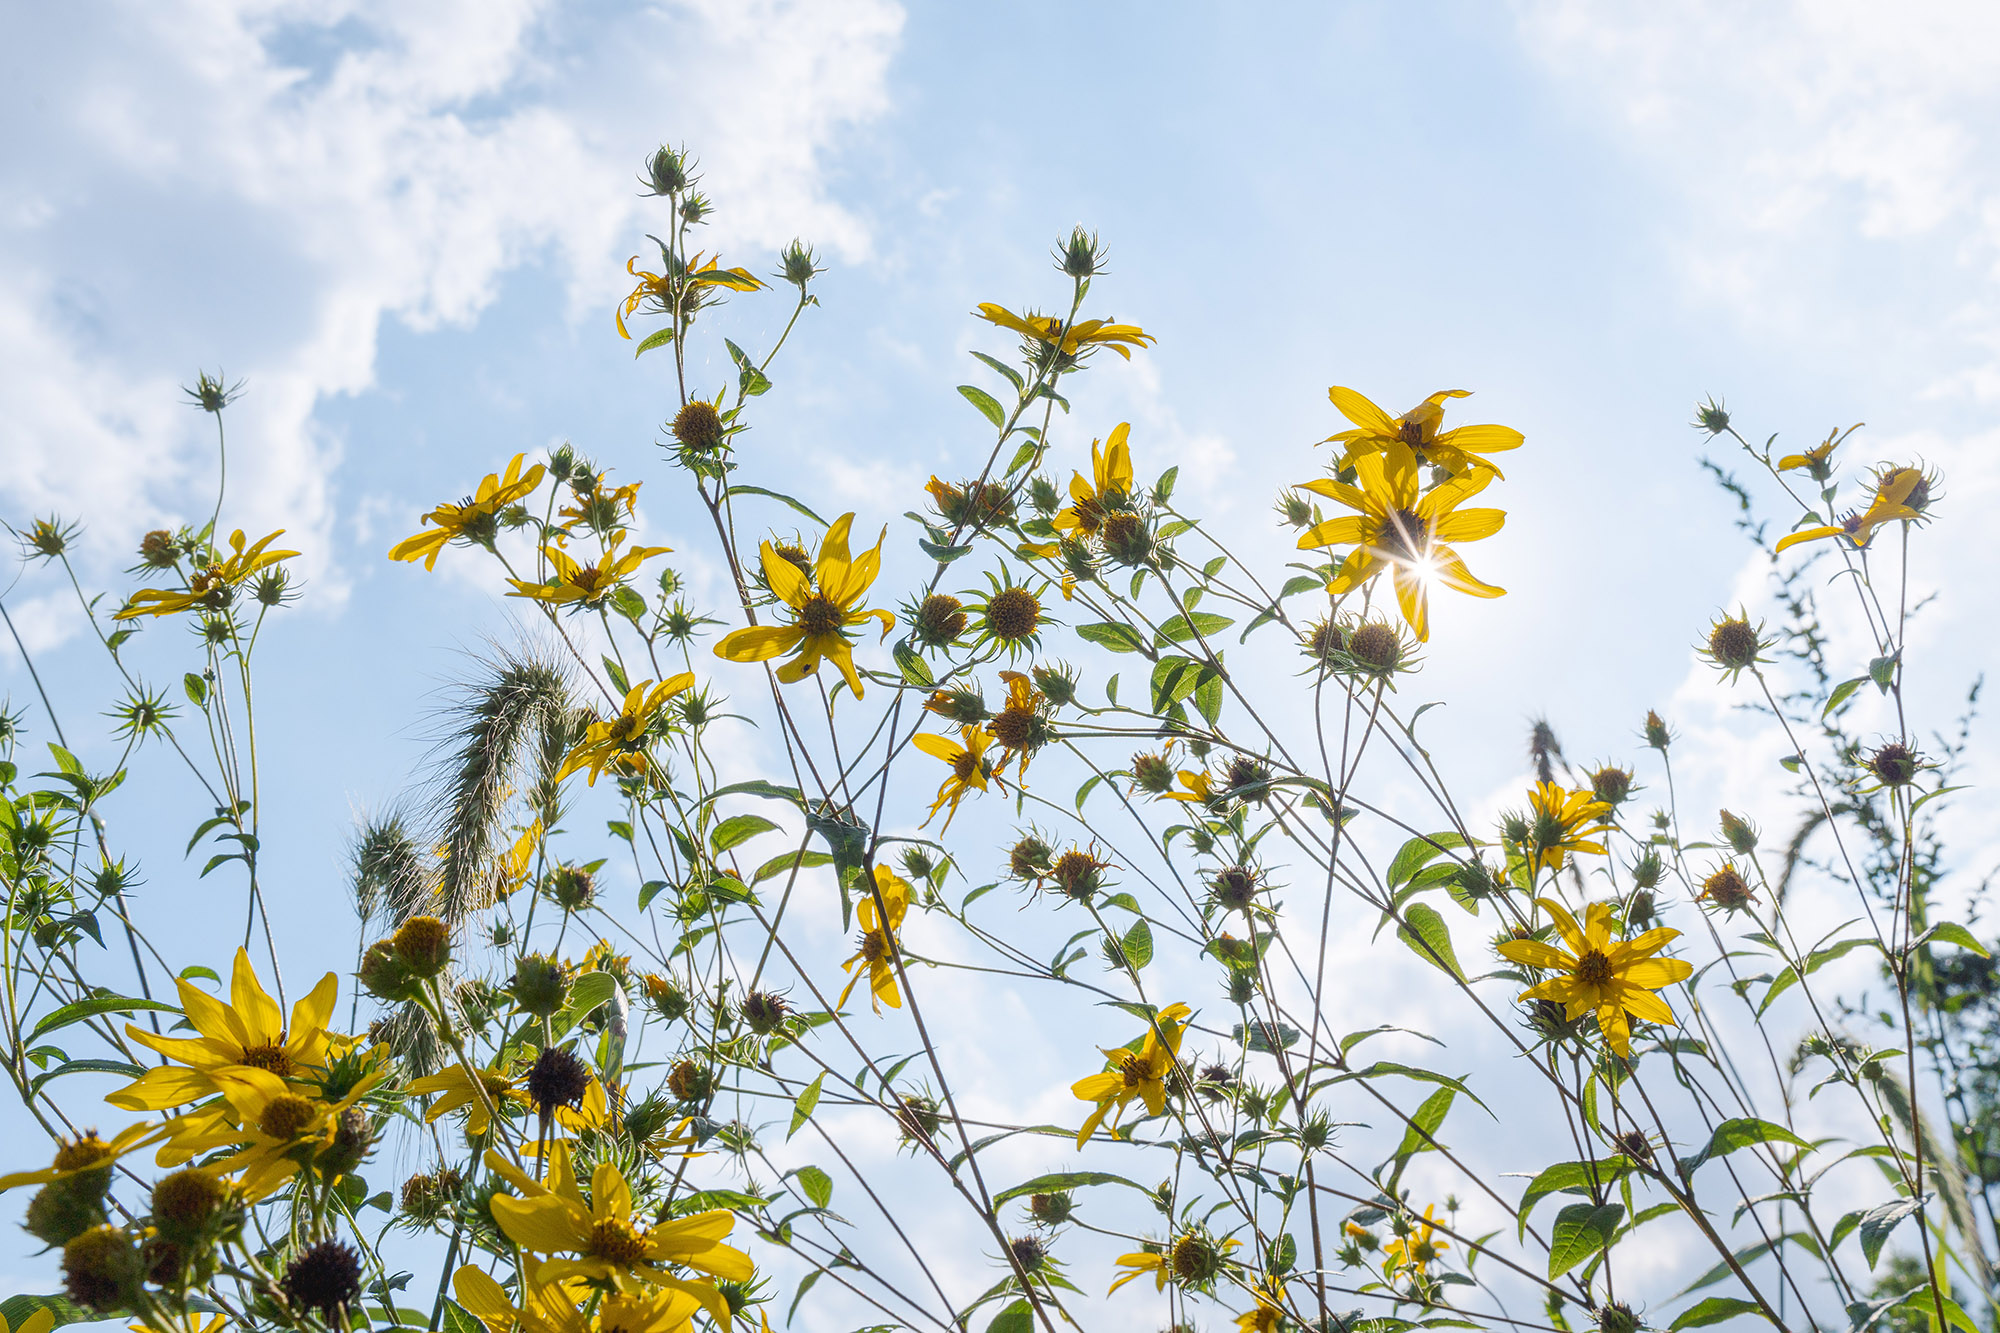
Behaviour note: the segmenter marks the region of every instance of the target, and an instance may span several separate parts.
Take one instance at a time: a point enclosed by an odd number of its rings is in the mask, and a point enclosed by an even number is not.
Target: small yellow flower
[[[479,1088],[474,1087],[471,1075],[462,1063],[452,1063],[436,1074],[415,1079],[407,1086],[411,1094],[440,1094],[424,1114],[425,1123],[431,1123],[452,1112],[462,1109],[467,1111],[467,1133],[476,1136],[486,1133],[491,1124],[488,1103],[499,1109],[511,1102],[525,1107],[531,1103],[528,1097],[504,1072],[491,1068],[478,1070]],[[480,1097],[480,1087],[487,1096]]]
[[[1789,533],[1778,541],[1775,550],[1781,552],[1800,543],[1828,538],[1844,538],[1856,549],[1866,548],[1876,528],[1894,521],[1917,522],[1922,520],[1931,498],[1934,480],[1915,467],[1886,467],[1877,475],[1875,492],[1867,510],[1849,514],[1838,526],[1821,525]]]
[[[1109,509],[1131,496],[1134,486],[1134,472],[1128,447],[1129,423],[1121,423],[1111,431],[1108,441],[1092,443],[1093,476],[1088,480],[1080,473],[1074,473],[1070,484],[1071,504],[1053,518],[1053,527],[1087,538],[1097,534]],[[1048,547],[1046,553],[1055,554],[1055,547]]]
[[[1566,949],[1534,940],[1509,940],[1497,945],[1499,954],[1511,961],[1561,974],[1522,993],[1520,1000],[1545,999],[1566,1005],[1566,1020],[1573,1021],[1594,1010],[1603,1036],[1619,1056],[1630,1058],[1630,1017],[1668,1025],[1676,1020],[1669,1005],[1651,992],[1685,979],[1692,973],[1692,964],[1682,959],[1653,957],[1681,933],[1661,926],[1626,941],[1610,939],[1611,905],[1603,902],[1589,904],[1582,928],[1561,904],[1546,898],[1538,900],[1554,920]]]
[[[1142,1100],[1150,1116],[1164,1113],[1167,1079],[1173,1074],[1179,1049],[1191,1009],[1184,1003],[1175,1003],[1161,1010],[1147,1031],[1137,1052],[1122,1048],[1102,1048],[1109,1066],[1105,1072],[1089,1076],[1073,1084],[1072,1093],[1080,1100],[1097,1104],[1077,1135],[1077,1144],[1080,1149],[1114,1109],[1121,1114],[1134,1098]]]
[[[1166,1254],[1149,1251],[1139,1251],[1120,1256],[1115,1262],[1122,1269],[1129,1270],[1119,1274],[1108,1289],[1106,1294],[1112,1294],[1124,1285],[1142,1276],[1151,1275],[1156,1282],[1156,1291],[1164,1290],[1168,1280],[1169,1270]]]
[[[510,579],[516,591],[507,595],[526,597],[554,605],[573,604],[587,608],[596,608],[649,558],[671,551],[668,547],[637,547],[620,552],[627,533],[621,530],[614,533],[597,562],[591,565],[581,565],[558,546],[548,545],[542,550],[553,570],[552,579],[541,583]]]
[[[885,867],[876,866],[873,877],[887,911],[886,923],[879,918],[873,893],[862,895],[857,906],[857,916],[861,931],[856,954],[843,964],[843,970],[853,972],[835,1007],[843,1007],[864,973],[869,977],[872,1007],[878,1015],[884,1002],[892,1008],[901,1008],[901,1002],[893,960],[898,948],[897,933],[908,910],[911,892],[910,884]]]
[[[127,621],[143,615],[158,616],[174,615],[199,606],[219,610],[228,605],[233,590],[267,567],[300,554],[296,550],[267,550],[269,544],[284,533],[280,529],[246,547],[246,533],[239,528],[230,537],[231,554],[194,571],[184,590],[145,589],[134,594],[112,618]]]
[[[1023,673],[1004,670],[998,673],[1009,689],[1003,707],[986,724],[986,732],[1008,753],[1001,766],[1010,760],[1017,760],[1014,770],[1017,782],[1023,778],[1033,753],[1052,738],[1047,721],[1050,705],[1047,697],[1036,689],[1030,677]]]
[[[222,1314],[204,1316],[200,1313],[187,1313],[176,1318],[168,1317],[166,1321],[169,1327],[175,1329],[177,1333],[218,1333],[228,1324],[227,1316]],[[142,1324],[127,1325],[132,1333],[156,1333],[152,1327]],[[24,1324],[20,1333],[31,1333],[35,1322],[32,1318]],[[0,1316],[0,1333],[6,1333],[5,1318]],[[51,1313],[45,1309],[39,1313]]]
[[[1531,811],[1524,848],[1535,870],[1561,871],[1571,853],[1604,855],[1604,845],[1592,839],[1605,828],[1613,808],[1588,789],[1567,790],[1553,782],[1539,782],[1529,795]]]
[[[883,638],[895,626],[895,617],[885,610],[858,607],[879,572],[885,530],[873,548],[856,557],[850,557],[848,538],[854,514],[843,515],[829,528],[822,542],[810,577],[767,542],[761,548],[762,565],[771,590],[797,616],[791,625],[746,627],[724,637],[715,648],[716,655],[735,662],[755,662],[795,654],[776,674],[781,682],[793,683],[816,671],[822,658],[833,660],[857,699],[863,696],[863,686],[854,666],[846,629],[874,617],[881,622]]]
[[[438,553],[453,539],[489,545],[497,533],[499,512],[536,490],[546,470],[539,463],[523,472],[524,454],[516,454],[502,474],[490,474],[483,478],[475,494],[459,504],[441,504],[423,516],[421,522],[429,527],[392,547],[387,558],[397,561],[423,560],[427,570],[434,570]]]
[[[1077,321],[1066,326],[1060,319],[1031,312],[1024,317],[994,303],[981,303],[974,313],[985,320],[1018,333],[1046,347],[1057,348],[1063,355],[1072,356],[1082,350],[1105,345],[1129,361],[1131,348],[1148,346],[1157,340],[1137,326],[1096,319]]]
[[[1282,1305],[1284,1289],[1280,1281],[1273,1276],[1252,1287],[1251,1293],[1256,1303],[1252,1309],[1239,1316],[1235,1321],[1240,1333],[1276,1333],[1285,1317]]]
[[[1214,781],[1211,775],[1204,771],[1179,770],[1176,776],[1186,791],[1170,791],[1163,793],[1166,798],[1190,803],[1209,804],[1215,800]]]
[[[955,744],[945,736],[921,732],[912,738],[917,748],[949,765],[951,770],[940,786],[926,823],[942,808],[949,807],[943,828],[947,830],[961,802],[970,791],[987,791],[989,782],[1006,790],[1001,775],[1005,760],[998,765],[984,756],[993,739],[984,729],[971,725],[960,727],[961,743]]]
[[[1439,433],[1446,400],[1471,396],[1468,390],[1439,391],[1400,417],[1392,417],[1370,399],[1350,388],[1335,386],[1328,389],[1330,400],[1355,428],[1335,434],[1322,443],[1342,443],[1346,449],[1334,470],[1349,468],[1361,457],[1399,443],[1422,461],[1442,468],[1455,476],[1480,469],[1501,475],[1485,454],[1518,448],[1525,439],[1519,431],[1496,425],[1468,425]]]
[[[1326,520],[1307,530],[1297,541],[1301,550],[1343,545],[1354,546],[1327,587],[1336,597],[1366,585],[1387,567],[1391,574],[1403,616],[1419,639],[1428,639],[1428,595],[1433,584],[1485,598],[1502,596],[1505,590],[1474,578],[1450,543],[1480,540],[1500,530],[1506,517],[1502,510],[1486,508],[1458,510],[1458,506],[1483,490],[1497,474],[1489,468],[1473,468],[1420,495],[1416,455],[1398,440],[1388,440],[1377,451],[1362,455],[1354,461],[1357,487],[1324,478],[1306,482],[1300,487],[1359,511],[1354,515]]]
[[[558,780],[580,769],[589,769],[588,785],[593,785],[607,767],[639,754],[645,746],[648,730],[654,718],[669,699],[693,686],[695,678],[692,673],[682,672],[658,683],[643,681],[633,686],[623,701],[618,716],[591,723],[581,741],[571,750],[558,774]]]
[[[1839,443],[1845,438],[1843,434],[1836,433],[1819,445],[1802,453],[1787,455],[1781,458],[1776,466],[1778,471],[1806,470],[1814,480],[1824,482],[1831,476],[1831,458]]]
[[[636,269],[637,255],[628,260],[628,273],[638,279],[637,284],[622,302],[616,314],[616,321],[621,337],[631,339],[624,320],[635,312],[669,314],[674,312],[674,279],[672,275],[663,275]],[[689,287],[716,286],[744,292],[754,292],[767,285],[742,268],[719,269],[719,257],[711,258],[704,264],[702,254],[697,253],[686,266],[685,281]]]
[[[1448,1246],[1447,1242],[1435,1238],[1434,1205],[1428,1205],[1420,1222],[1410,1234],[1393,1240],[1384,1246],[1384,1273],[1391,1276],[1400,1271],[1408,1271],[1419,1277],[1426,1276],[1429,1266]]]

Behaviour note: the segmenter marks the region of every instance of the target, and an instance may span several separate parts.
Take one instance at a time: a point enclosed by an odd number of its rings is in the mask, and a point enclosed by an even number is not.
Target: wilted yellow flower
[[[393,546],[387,556],[395,561],[423,560],[428,571],[434,569],[437,556],[448,542],[455,539],[489,544],[498,531],[497,517],[502,510],[534,491],[544,475],[545,467],[539,463],[523,472],[524,454],[516,454],[501,475],[490,474],[483,478],[474,496],[459,504],[441,504],[423,516],[421,522],[429,527]]]
[[[1128,447],[1129,423],[1119,423],[1104,442],[1092,441],[1093,475],[1088,480],[1080,473],[1074,473],[1070,484],[1071,504],[1057,513],[1052,521],[1055,528],[1087,537],[1097,534],[1110,507],[1131,494],[1134,486],[1134,471]],[[1053,555],[1055,548],[1049,547],[1046,552]],[[1036,554],[1043,554],[1043,548],[1036,548]]]
[[[1415,454],[1399,441],[1390,440],[1354,461],[1358,487],[1323,478],[1304,483],[1301,487],[1358,511],[1356,515],[1326,520],[1311,528],[1297,540],[1301,550],[1351,544],[1327,590],[1337,596],[1364,586],[1386,567],[1391,573],[1402,614],[1419,639],[1428,639],[1428,593],[1433,584],[1481,597],[1498,597],[1505,590],[1474,578],[1449,543],[1479,540],[1500,530],[1505,512],[1489,508],[1458,510],[1458,506],[1484,489],[1497,473],[1483,467],[1469,470],[1420,495]]]
[[[478,1086],[464,1064],[453,1062],[434,1074],[413,1080],[407,1087],[411,1094],[440,1094],[424,1114],[425,1123],[431,1123],[452,1112],[462,1109],[467,1111],[467,1133],[477,1136],[486,1133],[491,1123],[488,1105],[499,1108],[509,1101],[525,1107],[531,1103],[528,1097],[503,1071],[491,1068],[478,1070]]]
[[[628,260],[628,274],[635,276],[639,281],[621,304],[615,317],[620,336],[629,340],[631,336],[625,324],[626,317],[636,312],[673,314],[674,277],[636,269],[637,255]],[[744,292],[753,292],[767,285],[742,268],[720,269],[718,256],[702,263],[703,256],[699,252],[686,265],[685,280],[688,287],[717,286]]]
[[[885,610],[858,607],[861,600],[879,573],[883,535],[874,547],[857,557],[850,557],[848,538],[854,514],[842,515],[824,535],[810,578],[766,541],[761,548],[762,565],[771,590],[797,615],[791,625],[746,627],[724,637],[715,648],[716,655],[737,663],[762,661],[787,654],[795,655],[776,672],[779,680],[791,684],[815,672],[822,658],[833,660],[857,699],[863,696],[863,685],[853,665],[851,645],[844,631],[873,617],[881,621],[883,637],[895,626],[895,617]]]
[[[160,616],[176,614],[200,606],[219,610],[226,605],[233,590],[267,567],[298,555],[299,551],[266,549],[284,530],[275,531],[246,547],[246,533],[239,528],[230,537],[230,554],[195,571],[184,590],[145,589],[134,594],[113,619],[130,620],[143,615]]]
[[[1561,871],[1569,853],[1604,854],[1604,845],[1591,839],[1602,830],[1613,808],[1587,789],[1567,790],[1553,781],[1538,783],[1529,793],[1531,811],[1524,848],[1535,870]]]
[[[595,721],[588,727],[583,738],[570,752],[558,774],[559,779],[581,769],[589,769],[588,783],[592,785],[607,767],[639,753],[643,749],[648,728],[654,717],[670,698],[692,687],[695,679],[691,672],[682,672],[658,683],[643,681],[633,686],[623,701],[618,715],[608,720]]]
[[[1150,1115],[1158,1116],[1164,1112],[1167,1079],[1173,1074],[1190,1007],[1178,1002],[1161,1010],[1149,1027],[1137,1052],[1122,1048],[1102,1048],[1109,1066],[1106,1072],[1092,1075],[1076,1082],[1071,1090],[1078,1099],[1098,1104],[1079,1131],[1076,1142],[1080,1149],[1114,1108],[1121,1114],[1134,1098],[1142,1100]]]
[[[1789,533],[1778,541],[1775,549],[1780,552],[1800,543],[1832,537],[1845,537],[1857,550],[1868,545],[1876,528],[1894,521],[1920,521],[1930,502],[1934,480],[1915,467],[1887,467],[1876,477],[1876,489],[1867,510],[1849,514],[1839,525],[1821,525]]]
[[[1519,431],[1498,425],[1471,425],[1440,432],[1445,400],[1470,396],[1469,390],[1439,391],[1400,417],[1392,417],[1370,399],[1352,389],[1336,386],[1329,388],[1330,401],[1356,426],[1323,442],[1345,444],[1345,451],[1335,470],[1343,470],[1368,453],[1382,451],[1392,444],[1402,444],[1419,459],[1457,475],[1481,469],[1501,475],[1485,454],[1517,448],[1525,439]]]
[[[1629,1016],[1666,1025],[1675,1021],[1671,1007],[1652,992],[1692,975],[1692,964],[1686,960],[1652,957],[1681,933],[1661,926],[1626,941],[1610,939],[1612,908],[1608,902],[1590,903],[1582,929],[1561,903],[1545,898],[1538,900],[1554,920],[1566,949],[1533,940],[1508,940],[1497,945],[1498,953],[1511,961],[1561,974],[1522,993],[1520,1000],[1543,999],[1566,1005],[1566,1019],[1571,1022],[1594,1010],[1602,1035],[1620,1057],[1630,1057]]]
[[[1066,326],[1060,319],[1031,312],[1022,316],[994,303],[981,303],[974,313],[990,322],[1018,333],[1047,347],[1058,347],[1063,355],[1074,355],[1080,350],[1103,345],[1129,360],[1131,347],[1146,347],[1157,340],[1137,326],[1094,319],[1077,321]]]
[[[944,829],[948,829],[959,805],[970,791],[987,791],[989,781],[1005,789],[1000,775],[1005,762],[997,766],[984,756],[993,738],[980,727],[965,725],[960,728],[962,742],[955,744],[945,736],[921,732],[912,738],[917,748],[949,765],[952,770],[941,785],[925,825],[942,808],[949,807]]]

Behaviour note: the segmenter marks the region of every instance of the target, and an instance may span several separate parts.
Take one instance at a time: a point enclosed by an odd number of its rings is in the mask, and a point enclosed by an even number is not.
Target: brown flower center
[[[614,1218],[598,1221],[593,1225],[584,1252],[590,1256],[612,1264],[630,1266],[648,1257],[649,1247],[646,1237],[627,1222]]]
[[[317,1109],[313,1101],[299,1094],[285,1093],[275,1098],[266,1105],[259,1118],[258,1128],[273,1139],[288,1140],[296,1137],[313,1123]]]
[[[1615,979],[1608,955],[1599,950],[1591,949],[1583,953],[1577,963],[1574,974],[1577,981],[1583,985],[1600,988],[1608,985]]]
[[[878,929],[864,932],[859,936],[859,950],[863,960],[872,965],[889,957],[890,945],[884,932]]]
[[[1016,750],[1029,748],[1035,742],[1040,720],[1038,713],[1033,709],[1018,709],[1009,707],[994,717],[989,725],[989,732],[1003,747]]]
[[[63,1143],[58,1149],[53,1164],[56,1170],[66,1172],[79,1171],[99,1164],[107,1158],[108,1145],[93,1131],[87,1131],[73,1141]]]
[[[841,608],[829,597],[822,593],[812,595],[798,610],[798,623],[809,636],[822,636],[836,633],[845,619]]]
[[[986,612],[987,627],[994,637],[1007,642],[1024,640],[1037,630],[1041,617],[1041,609],[1038,600],[1024,588],[1007,588],[994,595],[989,601]]]
[[[1376,545],[1392,557],[1407,562],[1419,562],[1428,557],[1430,544],[1430,523],[1411,509],[1400,509],[1389,512],[1383,524]]]
[[[1422,447],[1426,442],[1421,424],[1414,420],[1404,419],[1398,423],[1398,438],[1404,443],[1414,449]]]
[[[950,763],[955,779],[962,784],[969,783],[978,771],[980,759],[969,749],[959,750]]]
[[[241,1064],[264,1070],[283,1078],[292,1075],[294,1065],[283,1045],[285,1034],[281,1032],[276,1043],[246,1049],[243,1053]]]
[[[1153,1076],[1151,1061],[1136,1054],[1126,1054],[1120,1063],[1120,1071],[1125,1088],[1136,1088],[1151,1080]]]

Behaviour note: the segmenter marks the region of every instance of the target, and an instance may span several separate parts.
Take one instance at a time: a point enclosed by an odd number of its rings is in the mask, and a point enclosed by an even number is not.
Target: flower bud
[[[1728,617],[1716,621],[1711,627],[1707,642],[1707,652],[1711,659],[1730,675],[1755,665],[1764,646],[1757,629],[1744,617]]]
[[[1759,840],[1759,832],[1753,824],[1724,808],[1719,813],[1721,831],[1725,840],[1735,852],[1741,855],[1747,855],[1755,849]]]
[[[1403,663],[1404,647],[1400,636],[1393,627],[1383,622],[1369,622],[1356,627],[1348,638],[1347,651],[1351,659],[1364,670],[1379,676],[1387,676],[1394,673]]]
[[[1039,664],[1031,668],[1031,675],[1035,685],[1051,703],[1059,707],[1067,706],[1075,702],[1078,677],[1074,668],[1065,663],[1059,663],[1053,666]]]
[[[1866,766],[1885,787],[1899,787],[1913,782],[1921,765],[1919,756],[1908,747],[1899,742],[1890,742],[1875,750],[1865,761]]]
[[[1671,734],[1668,726],[1656,711],[1648,710],[1643,726],[1643,734],[1646,744],[1650,747],[1665,752],[1671,743]]]
[[[138,1251],[124,1229],[105,1223],[91,1228],[72,1238],[63,1248],[62,1267],[67,1297],[76,1304],[99,1314],[113,1314],[134,1303],[138,1297],[141,1277]]]
[[[450,962],[452,929],[440,918],[425,915],[410,918],[399,927],[391,939],[398,959],[414,978],[429,978],[438,975]]]
[[[49,1247],[63,1246],[89,1229],[104,1223],[105,1217],[99,1198],[67,1189],[68,1181],[59,1181],[42,1188],[32,1197],[26,1210],[25,1229]]]
[[[824,270],[817,265],[815,252],[796,237],[782,252],[780,261],[782,278],[803,290],[812,279]]]
[[[1711,397],[1705,401],[1697,405],[1694,426],[1713,435],[1718,435],[1728,430],[1731,422],[1730,416],[1721,403]]]
[[[739,1011],[745,1024],[757,1035],[768,1035],[779,1029],[791,1012],[787,1002],[778,994],[762,991],[752,991],[740,1002]]]
[[[1054,255],[1057,268],[1071,278],[1081,281],[1103,272],[1103,264],[1106,254],[1096,235],[1087,231],[1080,225],[1075,227],[1070,235],[1055,248]]]
[[[383,939],[370,946],[366,952],[357,976],[363,987],[379,998],[392,1003],[399,1003],[412,998],[417,992],[416,980],[398,953],[392,940]]]
[[[1047,1227],[1058,1226],[1070,1220],[1074,1213],[1074,1196],[1066,1191],[1035,1193],[1030,1196],[1028,1207],[1031,1218],[1039,1225]]]
[[[642,180],[653,196],[664,196],[676,193],[686,188],[692,178],[690,174],[691,161],[683,150],[676,150],[663,145],[648,159]]]
[[[568,969],[560,962],[539,954],[527,954],[517,959],[514,976],[507,990],[522,1011],[536,1018],[550,1017],[562,1009],[567,1000],[570,984]]]
[[[329,1180],[353,1173],[366,1158],[373,1145],[374,1133],[367,1111],[358,1106],[348,1108],[340,1114],[332,1141],[318,1152],[313,1165]]]

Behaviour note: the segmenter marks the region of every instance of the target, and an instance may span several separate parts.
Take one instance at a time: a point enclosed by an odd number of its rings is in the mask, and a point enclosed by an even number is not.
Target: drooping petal
[[[805,636],[804,629],[794,626],[754,626],[734,631],[717,643],[715,653],[726,660],[742,663],[762,661],[783,655],[798,647]]]

